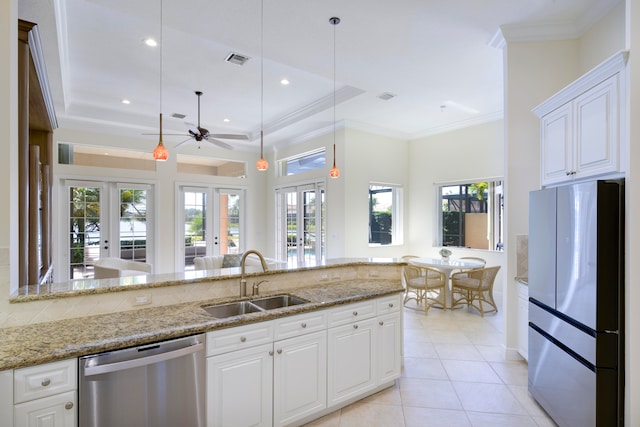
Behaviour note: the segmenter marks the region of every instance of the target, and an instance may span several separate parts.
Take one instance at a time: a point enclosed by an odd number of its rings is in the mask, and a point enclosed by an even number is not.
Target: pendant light
[[[159,141],[156,147],[153,152],[153,156],[156,161],[166,161],[169,156],[168,150],[166,148],[163,143],[162,132],[162,69],[163,63],[162,65],[163,33],[163,28],[162,24],[163,20],[163,0],[160,0],[160,35],[159,39],[160,47],[160,51],[159,55],[160,59],[160,75],[159,80],[160,84],[159,91],[159,104],[160,109],[159,120]]]
[[[264,107],[263,103],[264,93],[264,75],[263,71],[264,59],[264,36],[263,27],[264,23],[263,0],[261,2],[261,25],[260,29],[261,35],[261,48],[260,77],[261,79],[260,84],[261,88],[260,105],[261,105],[260,110],[260,159],[256,162],[256,167],[258,171],[266,171],[268,168],[268,161],[264,158],[263,153],[263,139],[264,135],[263,128],[263,111]]]
[[[333,166],[329,172],[330,178],[337,178],[340,176],[340,172],[336,165],[336,97],[336,31],[335,26],[340,23],[340,18],[336,17],[332,17],[329,21],[334,27],[333,60],[333,128]]]

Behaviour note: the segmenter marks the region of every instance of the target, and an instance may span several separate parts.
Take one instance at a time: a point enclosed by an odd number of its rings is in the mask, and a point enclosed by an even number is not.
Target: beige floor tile
[[[374,404],[387,405],[396,405],[400,406],[402,403],[399,385],[397,384],[370,396],[361,401]]]
[[[467,337],[473,344],[486,345],[501,345],[503,341],[503,336],[500,332],[493,330],[489,331],[484,330],[480,331],[464,331],[464,333]]]
[[[506,385],[501,384],[458,382],[453,381],[452,384],[463,406],[466,411],[481,412],[500,414],[528,415],[526,410],[514,396]]]
[[[505,384],[527,386],[528,384],[528,370],[526,362],[522,361],[514,361],[512,362],[490,362],[491,366]]]
[[[307,427],[340,427],[341,409],[331,413],[320,418],[305,425]]]
[[[544,418],[548,416],[544,410],[535,400],[531,395],[528,390],[528,386],[510,385],[509,388],[513,394],[527,411],[531,416]]]
[[[465,412],[460,410],[433,409],[429,408],[405,407],[404,408],[405,423],[406,427],[471,427],[471,424]]]
[[[433,343],[427,342],[422,342],[406,341],[405,339],[404,348],[404,357],[415,357],[435,359],[439,358]]]
[[[469,418],[473,427],[498,427],[502,426],[507,427],[537,427],[536,422],[531,417],[518,415],[497,414],[493,414],[470,412],[466,412]]]
[[[465,334],[455,329],[441,330],[443,329],[434,329],[427,332],[430,338],[433,343],[451,343],[468,344],[472,344]]]
[[[504,348],[501,346],[475,345],[476,348],[482,355],[485,361],[492,361],[501,362],[505,360],[504,354],[505,354]]]
[[[340,427],[370,427],[374,426],[387,427],[405,427],[404,421],[403,410],[401,406],[391,405],[381,405],[364,402],[358,402],[343,409],[340,419]]]
[[[408,378],[401,378],[399,383],[403,406],[446,409],[462,409],[462,406],[450,381]]]
[[[484,358],[474,345],[470,344],[450,343],[435,343],[434,347],[440,359],[461,360],[467,360],[484,361]]]
[[[500,377],[496,374],[487,361],[480,361],[450,360],[442,360],[442,363],[448,376],[451,381],[469,382],[502,384]]]
[[[440,360],[439,359],[417,358],[405,357],[404,362],[403,377],[412,378],[433,379],[448,380],[449,378],[446,373]]]

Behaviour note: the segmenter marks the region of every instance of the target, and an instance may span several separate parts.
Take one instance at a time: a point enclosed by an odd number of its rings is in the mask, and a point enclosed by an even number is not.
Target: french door
[[[325,187],[323,182],[276,189],[277,204],[277,222],[278,226],[277,239],[277,251],[278,259],[286,259],[289,265],[306,266],[318,265],[324,261],[326,254],[325,209]]]
[[[65,180],[64,185],[66,196],[66,203],[62,208],[62,217],[66,219],[66,229],[67,241],[66,250],[61,256],[62,264],[67,267],[58,273],[64,276],[60,280],[69,280],[93,278],[93,266],[98,259],[104,257],[113,257],[144,262],[153,260],[153,209],[147,209],[153,206],[153,186],[148,184],[93,181]]]
[[[194,270],[193,258],[197,256],[233,254],[243,252],[243,235],[244,221],[243,217],[244,189],[213,187],[201,187],[181,186],[179,193],[182,208],[179,216],[182,226],[178,228],[177,241],[182,242],[177,253],[177,265],[185,270]]]

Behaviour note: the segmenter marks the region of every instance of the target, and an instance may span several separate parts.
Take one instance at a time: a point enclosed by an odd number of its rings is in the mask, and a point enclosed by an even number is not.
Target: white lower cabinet
[[[231,352],[207,358],[206,368],[207,372],[207,425],[219,427],[233,426],[238,427],[259,426],[264,427],[272,425],[272,343]]]
[[[366,394],[400,376],[401,327],[400,295],[373,300],[212,332],[207,333],[207,427],[233,427],[299,425],[322,413]]]
[[[350,399],[376,387],[375,375],[376,351],[375,329],[376,319],[370,318],[350,324],[328,329],[328,402],[331,406]]]
[[[14,370],[14,427],[75,427],[77,423],[77,359],[61,361]]]

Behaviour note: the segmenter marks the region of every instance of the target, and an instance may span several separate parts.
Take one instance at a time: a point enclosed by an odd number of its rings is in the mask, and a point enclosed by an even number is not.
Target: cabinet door
[[[618,171],[618,153],[619,149],[618,126],[618,75],[616,74],[574,100],[576,123],[575,167],[576,177],[589,176]]]
[[[377,319],[373,318],[334,328],[328,329],[328,407],[349,399],[374,388],[376,384],[375,373],[376,352],[375,331],[374,325],[377,325]]]
[[[64,393],[27,402],[15,405],[14,410],[14,427],[74,427],[77,425],[76,418],[76,391],[70,391]]]
[[[273,365],[272,344],[264,344],[259,346],[227,353],[207,358],[207,427],[227,427],[272,426],[272,369]]]
[[[573,154],[572,104],[568,103],[560,107],[541,118],[541,169],[542,184],[548,184],[565,180],[572,178],[571,173],[572,169]]]
[[[398,312],[378,317],[377,322],[376,338],[377,344],[377,370],[378,384],[382,384],[386,382],[391,381],[399,377],[401,373],[401,346],[402,342],[401,317]]]
[[[274,426],[280,426],[285,425],[326,408],[327,339],[326,330],[285,340],[274,342]]]

